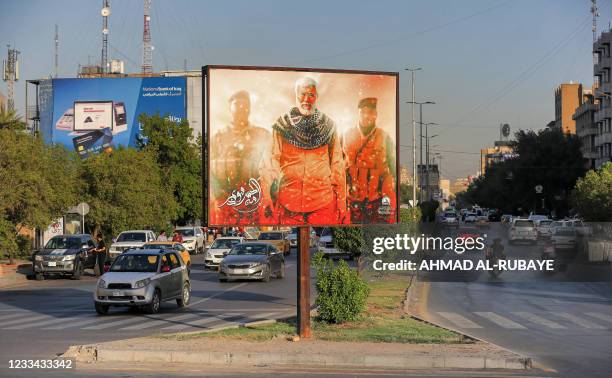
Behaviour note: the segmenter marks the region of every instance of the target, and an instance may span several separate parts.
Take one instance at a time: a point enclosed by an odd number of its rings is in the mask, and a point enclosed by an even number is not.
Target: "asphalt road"
[[[560,376],[575,377],[609,377],[612,370],[612,286],[610,282],[610,265],[600,266],[587,264],[566,253],[563,258],[568,265],[553,274],[544,274],[540,272],[504,272],[497,278],[492,278],[487,272],[437,273],[422,276],[429,281],[425,317],[434,322],[496,344],[516,352],[532,357],[538,363],[556,370]],[[504,240],[505,252],[508,259],[537,259],[541,252],[541,246],[511,246]],[[487,232],[489,237],[504,236],[506,230],[499,224],[494,224]],[[476,261],[480,256],[467,254],[463,257]]]
[[[238,323],[296,315],[296,253],[295,248],[286,259],[286,275],[284,279],[272,279],[269,283],[242,281],[218,282],[217,272],[203,270],[203,255],[192,256],[193,264],[191,271],[192,287],[191,305],[184,309],[179,309],[175,301],[163,303],[159,314],[150,315],[139,312],[132,312],[126,308],[111,308],[109,315],[103,316],[97,315],[94,309],[92,295],[96,282],[95,277],[89,275],[78,281],[66,279],[50,279],[43,281],[29,281],[22,287],[0,290],[0,367],[6,367],[10,359],[25,359],[48,358],[63,353],[70,345],[85,344],[165,333],[204,330]]]

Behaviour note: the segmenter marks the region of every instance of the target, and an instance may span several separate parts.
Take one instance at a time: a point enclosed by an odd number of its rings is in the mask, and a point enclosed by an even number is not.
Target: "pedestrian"
[[[101,233],[98,233],[96,239],[97,243],[97,247],[93,250],[96,255],[96,264],[94,268],[94,272],[96,276],[101,276],[104,272],[104,266],[106,261],[107,253],[107,248]]]
[[[161,241],[164,242],[168,241],[168,236],[167,238],[166,231],[164,230],[162,230],[157,238],[157,241]]]
[[[173,234],[172,241],[175,242],[183,243],[183,238],[181,234],[176,230],[175,230]]]

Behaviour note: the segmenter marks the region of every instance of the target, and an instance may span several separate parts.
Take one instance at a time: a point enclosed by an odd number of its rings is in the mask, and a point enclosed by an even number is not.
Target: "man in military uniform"
[[[359,118],[359,125],[348,130],[343,137],[343,144],[347,162],[347,172],[348,202],[350,210],[351,223],[387,223],[393,220],[396,210],[396,162],[395,145],[387,133],[376,125],[377,115],[377,98],[363,98],[358,102]]]
[[[317,109],[318,94],[316,80],[309,78],[302,78],[297,81],[294,88],[296,105],[286,113],[280,116],[273,126],[271,151],[269,157],[264,161],[268,164],[260,171],[265,175],[265,190],[269,191],[271,200],[265,207],[273,210],[275,220],[283,224],[335,224],[348,222],[346,203],[346,181],[345,168],[340,141],[334,122],[326,115]]]
[[[259,168],[264,152],[270,144],[270,132],[249,122],[249,118],[251,106],[249,93],[245,91],[239,91],[229,98],[229,107],[232,118],[231,123],[214,135],[210,141],[210,165],[211,205],[209,209],[210,219],[213,224],[253,224],[259,222],[263,210],[261,206],[262,196]]]

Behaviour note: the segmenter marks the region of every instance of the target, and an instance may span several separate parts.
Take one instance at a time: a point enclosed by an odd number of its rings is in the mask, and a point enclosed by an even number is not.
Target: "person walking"
[[[183,243],[183,238],[181,234],[179,232],[175,230],[173,234],[172,241],[175,242]]]
[[[106,261],[107,253],[107,248],[101,233],[98,233],[96,239],[97,243],[97,247],[93,250],[96,255],[96,264],[94,268],[94,272],[96,276],[100,276],[104,274],[104,265]]]
[[[168,236],[167,238],[166,231],[164,230],[162,230],[156,240],[159,241],[165,242],[168,241]]]

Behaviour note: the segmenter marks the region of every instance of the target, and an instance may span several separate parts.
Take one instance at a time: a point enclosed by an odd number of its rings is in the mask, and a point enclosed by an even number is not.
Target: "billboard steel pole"
[[[310,230],[310,226],[300,226],[298,229],[298,271],[297,293],[298,297],[298,335],[302,338],[311,338],[310,311]]]

